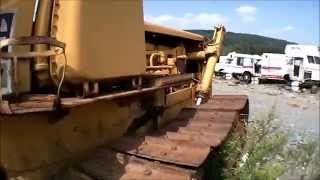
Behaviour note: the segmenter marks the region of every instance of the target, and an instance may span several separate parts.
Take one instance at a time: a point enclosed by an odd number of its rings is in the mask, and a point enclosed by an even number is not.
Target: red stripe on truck
[[[272,69],[281,70],[283,68],[279,67],[269,67],[263,66],[262,69]]]
[[[285,79],[281,76],[273,75],[263,75],[259,78],[264,79],[270,79],[279,80],[283,80]]]

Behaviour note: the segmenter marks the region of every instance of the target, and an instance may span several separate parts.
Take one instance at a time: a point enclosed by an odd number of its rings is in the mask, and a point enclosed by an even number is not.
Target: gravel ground
[[[285,84],[256,84],[244,85],[236,83],[236,81],[229,80],[220,80],[216,79],[213,84],[213,94],[244,94],[249,96],[250,106],[250,113],[249,120],[252,120],[261,113],[271,110],[274,105],[275,114],[278,121],[280,121],[284,129],[296,133],[302,133],[319,139],[319,126],[320,112],[319,105],[320,93],[316,94],[311,94],[308,89],[301,93],[297,93],[291,92]]]

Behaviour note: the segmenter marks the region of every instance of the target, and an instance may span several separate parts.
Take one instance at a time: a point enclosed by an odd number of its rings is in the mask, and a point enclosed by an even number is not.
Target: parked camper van
[[[320,84],[320,55],[319,50],[317,46],[307,45],[287,45],[285,49],[285,53],[289,58],[290,56],[290,78],[293,82],[292,83],[293,86],[304,87],[311,87],[312,93],[316,93],[315,92]]]
[[[225,56],[220,56],[220,59],[216,66],[216,73],[222,75],[226,76],[231,75],[231,76],[242,80],[247,83],[250,83],[252,78],[253,77],[260,73],[260,70],[258,62],[261,60],[261,57],[257,55],[252,55],[236,53],[237,52],[232,52]]]
[[[262,56],[262,61],[259,62],[261,66],[261,72],[260,79],[262,80],[266,79],[271,80],[284,80],[288,81],[289,79],[289,67],[288,62],[289,64],[289,58],[284,54],[267,53],[263,53]]]

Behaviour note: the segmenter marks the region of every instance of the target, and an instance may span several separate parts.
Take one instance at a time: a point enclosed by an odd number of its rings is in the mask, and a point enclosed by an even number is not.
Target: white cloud
[[[294,27],[290,25],[287,26],[282,28],[281,30],[285,32],[288,31],[294,30]]]
[[[256,7],[252,6],[241,6],[237,8],[236,11],[242,14],[255,13],[256,13],[256,9],[257,11]]]
[[[277,28],[267,29],[263,30],[260,34],[265,36],[269,36],[273,37],[280,38],[284,36],[288,33],[294,30],[295,28],[295,27],[291,25],[287,25],[287,26]]]
[[[242,21],[245,23],[253,22],[257,19],[256,18],[255,16],[248,15],[244,15],[246,16],[242,16]]]
[[[224,16],[220,14],[212,13],[213,14],[208,13],[204,13],[196,14],[187,13],[180,17],[167,14],[157,16],[147,15],[144,17],[146,21],[154,23],[173,27],[183,29],[212,29],[215,25],[220,24],[224,24],[228,21],[227,17]]]
[[[257,8],[253,6],[245,5],[247,6],[241,6],[235,9],[238,14],[240,15],[242,22],[246,23],[253,22],[256,20],[256,16]]]

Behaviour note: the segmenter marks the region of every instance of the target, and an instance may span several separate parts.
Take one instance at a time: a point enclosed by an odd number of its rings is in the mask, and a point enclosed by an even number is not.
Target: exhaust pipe
[[[34,35],[37,36],[45,36],[49,37],[50,35],[50,29],[52,16],[52,12],[54,1],[55,0],[39,0],[38,3],[37,12],[35,20],[34,29]],[[33,66],[33,68],[35,71],[35,75],[37,83],[40,88],[46,86],[48,83],[50,78],[49,67],[49,63],[48,58],[41,57],[38,57]],[[43,51],[47,51],[50,47],[47,45],[34,45],[34,50],[39,52]]]

